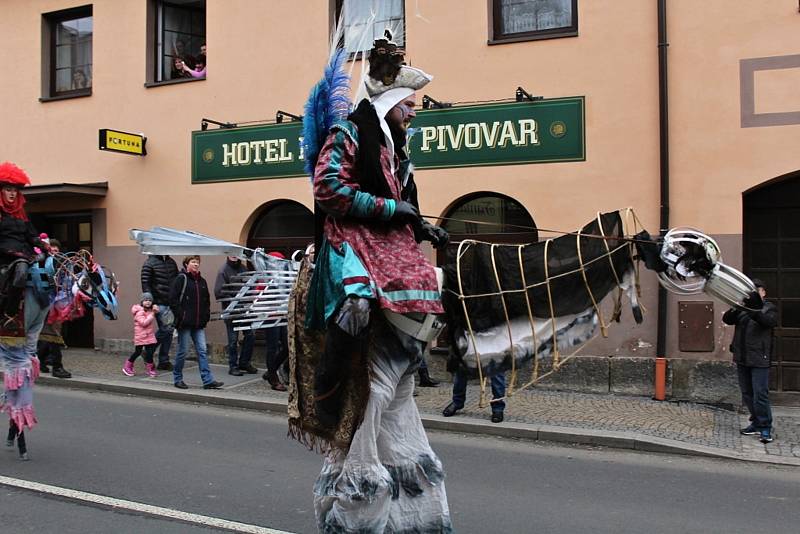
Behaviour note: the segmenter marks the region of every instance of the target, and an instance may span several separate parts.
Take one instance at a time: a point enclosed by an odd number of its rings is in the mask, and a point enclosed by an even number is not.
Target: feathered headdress
[[[336,48],[332,53],[321,80],[313,87],[304,108],[302,135],[306,173],[313,178],[314,171],[319,153],[331,127],[338,120],[344,120],[350,112],[352,105],[350,95],[350,75],[343,69],[348,54],[343,48]]]
[[[9,184],[20,187],[30,185],[30,179],[23,169],[11,162],[0,163],[0,183]]]

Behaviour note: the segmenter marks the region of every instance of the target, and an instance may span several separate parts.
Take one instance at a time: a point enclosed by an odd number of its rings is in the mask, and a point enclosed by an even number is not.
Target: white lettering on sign
[[[291,162],[295,159],[294,153],[289,150],[288,139],[273,139],[269,140],[261,140],[237,143],[222,143],[223,154],[222,165],[224,167],[256,164],[257,165]],[[302,158],[302,148],[301,150],[301,160]]]
[[[485,122],[465,123],[455,125],[421,126],[422,133],[421,152],[428,152],[437,151],[444,152],[452,149],[456,151],[466,148],[470,150],[476,150],[486,147],[491,149],[535,145],[539,145],[538,132],[538,125],[535,119],[520,119],[516,121],[495,121],[490,124]]]

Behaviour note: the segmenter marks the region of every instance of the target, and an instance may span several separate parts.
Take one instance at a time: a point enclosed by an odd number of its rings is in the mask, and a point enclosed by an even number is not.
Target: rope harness
[[[627,248],[633,268],[634,287],[637,297],[641,297],[638,262],[635,257],[634,243],[638,240],[627,237],[638,233],[643,228],[632,207],[620,211],[623,237],[607,235],[601,220],[601,213],[596,213],[600,235],[584,233],[580,230],[576,232],[558,232],[564,235],[575,234],[579,268],[551,275],[549,261],[551,257],[550,245],[554,238],[547,239],[544,244],[544,280],[529,284],[525,274],[523,251],[526,244],[507,245],[473,240],[459,241],[455,260],[456,268],[457,292],[449,288],[444,290],[456,296],[461,303],[467,332],[474,348],[480,391],[479,407],[487,406],[486,392],[488,379],[484,375],[472,320],[467,305],[468,299],[499,297],[502,307],[511,355],[511,376],[505,397],[494,399],[488,402],[497,402],[512,396],[516,390],[533,386],[557,371],[597,337],[596,333],[589,340],[567,356],[562,358],[559,350],[557,320],[554,308],[552,282],[560,278],[580,273],[583,282],[598,320],[602,337],[607,337],[609,324],[604,317],[598,299],[592,290],[585,269],[596,263],[608,261],[618,290],[614,303],[613,320],[617,320],[620,313],[623,281],[613,262],[613,255],[619,251]],[[531,380],[517,388],[517,371],[514,342],[507,295],[523,293],[533,341],[532,376]],[[489,245],[493,278],[497,287],[497,292],[474,294],[465,294],[462,267],[462,259],[472,245]],[[551,371],[540,374],[539,350],[534,317],[534,303],[530,290],[542,286],[546,288],[553,342],[553,362]],[[522,287],[515,289],[506,289],[502,287],[496,252],[499,247],[515,247]],[[586,239],[602,239],[606,252],[585,262],[580,244]],[[607,241],[623,242],[612,249]]]

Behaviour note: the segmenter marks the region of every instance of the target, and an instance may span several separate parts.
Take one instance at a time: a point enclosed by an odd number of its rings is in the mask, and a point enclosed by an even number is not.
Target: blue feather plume
[[[319,154],[330,129],[336,120],[344,120],[350,112],[352,105],[350,97],[350,78],[344,68],[347,57],[347,52],[340,48],[335,51],[325,69],[323,77],[312,89],[304,107],[303,124],[302,132],[305,163],[304,168],[306,173],[313,179],[314,171]]]

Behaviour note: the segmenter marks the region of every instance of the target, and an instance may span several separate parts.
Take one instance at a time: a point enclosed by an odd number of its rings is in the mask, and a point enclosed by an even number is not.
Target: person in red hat
[[[33,226],[28,219],[25,209],[25,198],[20,189],[31,184],[26,172],[11,162],[0,163],[0,265],[14,265],[14,269],[6,274],[7,287],[3,309],[5,315],[4,322],[14,318],[18,313],[26,283],[28,262],[32,261],[36,254],[34,247],[45,248]],[[20,259],[27,261],[14,263]]]
[[[21,460],[28,460],[24,431],[33,427],[37,422],[32,400],[33,384],[39,373],[39,362],[36,355],[37,342],[50,307],[51,276],[44,276],[52,266],[47,267],[45,251],[46,247],[28,219],[24,209],[25,199],[20,189],[31,184],[27,174],[14,163],[0,163],[0,263],[3,267],[2,290],[4,316],[0,341],[0,357],[3,361],[5,371],[3,400],[0,404],[0,411],[7,413],[10,419],[6,444],[12,447],[16,439]],[[20,332],[17,316],[23,296],[25,301],[24,312],[24,331]],[[42,262],[34,265],[39,276],[29,277],[30,263],[38,259]]]

